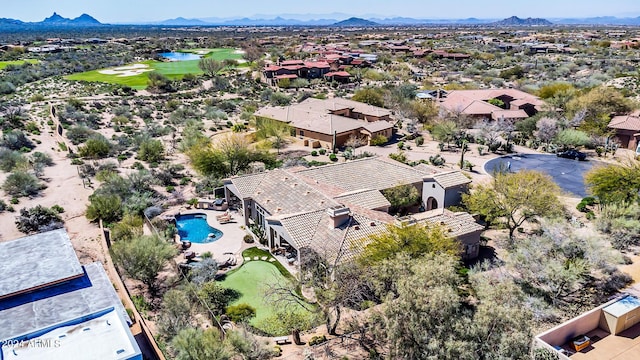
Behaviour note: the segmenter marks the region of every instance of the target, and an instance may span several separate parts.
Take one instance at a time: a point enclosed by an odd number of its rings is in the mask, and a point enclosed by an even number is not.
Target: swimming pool
[[[219,230],[208,225],[206,217],[208,216],[204,214],[190,214],[188,215],[181,215],[176,218],[176,224],[180,238],[183,242],[187,240],[193,243],[209,243],[217,240],[221,238],[223,233]]]
[[[198,60],[202,57],[201,56],[196,54],[183,52],[167,52],[163,53],[159,53],[160,56],[164,58],[168,59],[172,61],[181,61]]]

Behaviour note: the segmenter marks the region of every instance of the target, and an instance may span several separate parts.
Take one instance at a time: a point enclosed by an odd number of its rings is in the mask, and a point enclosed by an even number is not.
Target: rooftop
[[[243,198],[252,198],[263,207],[272,215],[297,213],[325,209],[328,207],[338,205],[338,203],[321,193],[293,174],[281,169],[277,169],[261,173],[231,178],[230,180],[240,192]]]
[[[384,197],[380,191],[376,190],[366,189],[358,190],[341,194],[333,198],[337,201],[346,203],[350,205],[354,205],[368,209],[376,209],[388,207],[390,206],[390,202]]]
[[[362,214],[352,213],[347,222],[337,227],[332,227],[332,220],[325,210],[311,213],[298,214],[277,219],[292,237],[295,247],[299,249],[310,248],[323,257],[330,263],[341,263],[353,260],[360,254],[366,245],[366,241],[370,236],[386,231],[386,224],[381,221],[372,219]]]
[[[464,185],[471,183],[471,179],[470,179],[459,171],[452,171],[448,172],[437,173],[432,175],[433,179],[443,188],[445,189],[459,186]]]
[[[98,312],[87,319],[79,319],[42,334],[30,338],[29,345],[13,348],[8,346],[3,347],[0,358],[7,360],[38,360],[42,359],[53,360],[73,359],[78,360],[107,359],[121,360],[136,358],[135,355],[140,353],[134,338],[128,330],[128,326],[124,317],[112,308]]]
[[[629,115],[619,116],[613,117],[608,126],[609,128],[625,130],[640,131],[640,112],[635,112]]]
[[[367,189],[383,190],[391,188],[401,184],[405,184],[422,183],[424,175],[422,172],[393,160],[389,160],[377,157],[371,157],[337,164],[333,164],[300,170],[298,174],[311,179],[317,182],[326,183],[341,189],[345,192]],[[367,176],[364,174],[376,174],[376,176]]]
[[[112,284],[100,263],[92,263],[83,266],[83,276],[37,291],[23,294],[0,300],[0,339],[10,339],[42,329],[48,328],[92,314],[104,309],[113,307],[130,321],[120,300],[115,292]],[[14,269],[11,274],[19,272]]]
[[[456,237],[482,230],[485,228],[476,222],[474,218],[469,213],[463,212],[453,212],[443,208],[441,208],[411,215],[412,218],[419,222],[425,222],[442,226],[448,229],[449,236]]]
[[[59,229],[51,231],[24,237],[13,241],[0,242],[0,273],[5,275],[0,278],[0,308],[1,310],[2,299],[7,297],[71,279],[82,277],[84,273],[65,229]]]
[[[556,351],[560,359],[571,360],[577,359],[596,360],[631,360],[640,358],[640,301],[636,296],[627,295],[621,298],[615,299],[536,336],[537,345]],[[573,343],[574,338],[585,334],[591,342],[587,346],[577,351]]]

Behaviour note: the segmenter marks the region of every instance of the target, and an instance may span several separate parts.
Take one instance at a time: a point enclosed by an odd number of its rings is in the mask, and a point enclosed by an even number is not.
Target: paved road
[[[554,155],[538,154],[517,154],[489,160],[485,165],[485,171],[490,174],[495,170],[501,166],[506,167],[509,162],[511,163],[511,171],[515,172],[522,169],[536,170],[550,175],[559,186],[565,191],[579,197],[584,197],[588,195],[585,186],[583,177],[586,172],[600,162],[592,160],[582,161],[560,158]]]

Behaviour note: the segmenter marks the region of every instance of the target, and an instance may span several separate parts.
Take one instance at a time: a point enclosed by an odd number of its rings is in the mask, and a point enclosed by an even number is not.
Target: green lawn
[[[4,69],[5,68],[10,65],[21,65],[25,63],[29,63],[34,64],[39,62],[39,60],[33,59],[25,59],[25,60],[5,61],[0,61],[0,70]]]
[[[220,61],[228,59],[232,59],[237,60],[242,59],[242,54],[236,53],[236,49],[230,48],[200,48],[196,49],[191,49],[179,50],[185,52],[201,54],[206,54],[205,57],[208,58],[212,58],[216,60]]]
[[[240,293],[242,296],[230,305],[236,305],[245,302],[256,309],[256,317],[251,320],[250,324],[259,328],[260,322],[274,315],[276,307],[264,299],[264,291],[269,285],[282,284],[290,280],[287,278],[291,276],[282,266],[278,267],[279,263],[272,263],[260,260],[256,261],[252,260],[244,263],[240,268],[228,274],[226,278],[220,283],[221,286],[233,289]],[[266,256],[272,257],[267,252],[254,248],[243,251],[243,257]],[[300,306],[298,310],[306,313],[307,311]],[[287,275],[282,274],[283,270]],[[264,331],[267,329],[260,329]]]
[[[65,79],[79,81],[100,82],[117,84],[129,86],[135,89],[142,89],[147,88],[148,72],[132,76],[121,76],[105,74],[99,72],[106,69],[100,69],[66,76]],[[150,69],[158,72],[166,76],[171,79],[181,79],[184,75],[189,73],[199,75],[203,73],[198,66],[199,60],[165,62],[150,60],[139,63],[148,65]],[[224,48],[216,49],[190,49],[181,51],[195,53],[206,53],[205,57],[215,59],[220,61],[226,59],[241,59],[243,55],[234,53],[236,49]],[[244,63],[237,67],[244,67],[248,65]]]

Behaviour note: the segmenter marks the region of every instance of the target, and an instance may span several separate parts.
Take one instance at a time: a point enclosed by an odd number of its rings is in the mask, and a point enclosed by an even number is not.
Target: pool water
[[[179,52],[167,52],[163,53],[158,54],[164,58],[168,59],[172,61],[181,61],[198,60],[202,57],[201,56],[196,54],[191,53]]]
[[[189,215],[181,215],[176,218],[178,233],[182,241],[188,240],[194,243],[209,243],[217,240],[221,238],[223,234],[221,231],[208,225],[205,214],[191,214]]]

